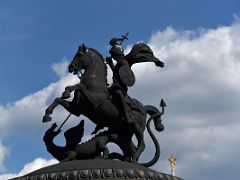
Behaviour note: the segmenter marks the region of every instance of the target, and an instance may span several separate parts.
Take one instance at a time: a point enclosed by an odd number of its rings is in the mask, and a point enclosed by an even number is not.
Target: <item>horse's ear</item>
[[[83,51],[86,52],[87,50],[86,45],[85,47],[84,43],[82,43]]]

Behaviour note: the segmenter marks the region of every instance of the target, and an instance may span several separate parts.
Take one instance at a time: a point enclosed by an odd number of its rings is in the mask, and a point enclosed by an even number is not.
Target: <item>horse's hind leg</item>
[[[135,122],[134,126],[135,132],[136,137],[138,141],[137,151],[134,153],[133,154],[132,160],[135,164],[137,162],[142,152],[144,151],[145,147],[143,132],[142,128]]]

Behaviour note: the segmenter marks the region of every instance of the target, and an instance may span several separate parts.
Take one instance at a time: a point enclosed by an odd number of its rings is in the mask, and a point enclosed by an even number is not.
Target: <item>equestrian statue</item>
[[[127,39],[128,33],[120,38],[112,38],[109,43],[111,45],[110,56],[105,59],[96,49],[86,47],[83,43],[79,48],[68,68],[69,72],[79,76],[80,82],[74,85],[66,87],[61,97],[56,98],[51,105],[47,108],[43,117],[43,122],[47,122],[52,120],[51,115],[57,106],[61,105],[71,114],[78,116],[83,115],[93,122],[96,126],[95,130],[91,133],[96,135],[90,140],[84,143],[80,143],[83,135],[84,124],[82,120],[79,125],[65,132],[66,146],[62,147],[56,146],[53,142],[54,137],[60,133],[60,128],[55,132],[56,124],[47,130],[44,136],[44,141],[49,152],[57,159],[61,161],[101,158],[114,159],[122,160],[134,163],[138,163],[139,157],[145,148],[144,133],[146,126],[155,146],[156,152],[152,160],[146,163],[141,164],[148,167],[156,163],[160,155],[160,147],[158,142],[151,130],[150,123],[153,119],[155,129],[160,132],[164,130],[161,117],[164,113],[165,102],[162,99],[160,105],[161,111],[156,107],[152,105],[144,105],[136,99],[130,97],[127,92],[129,87],[135,85],[135,77],[131,68],[135,63],[148,62],[153,62],[158,67],[164,67],[164,63],[154,56],[153,52],[147,44],[143,43],[134,44],[129,54],[125,55],[121,45],[123,41]],[[119,146],[124,154],[114,153],[110,153],[106,145],[111,142]],[[107,64],[113,72],[113,82],[110,87],[107,81]],[[73,99],[70,101],[66,100],[71,97],[72,91],[74,94]],[[137,140],[136,146],[132,139],[134,135]],[[104,128],[108,128],[102,132],[98,131]],[[147,114],[149,117],[147,121]]]

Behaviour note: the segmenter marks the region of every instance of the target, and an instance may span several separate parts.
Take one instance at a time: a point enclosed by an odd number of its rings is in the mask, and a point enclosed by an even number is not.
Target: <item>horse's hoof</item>
[[[63,99],[67,99],[71,97],[71,95],[69,91],[64,91],[62,94],[61,98]]]
[[[51,121],[53,119],[48,115],[44,115],[42,121],[43,123]]]

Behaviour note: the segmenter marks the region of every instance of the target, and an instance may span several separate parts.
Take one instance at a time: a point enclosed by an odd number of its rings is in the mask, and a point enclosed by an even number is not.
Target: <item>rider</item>
[[[127,85],[123,83],[119,73],[120,68],[125,67],[130,69],[128,62],[125,58],[124,52],[121,46],[121,44],[126,38],[126,36],[121,37],[123,38],[112,38],[109,43],[112,47],[109,52],[111,55],[111,57],[107,57],[106,60],[113,72],[113,84],[110,88],[110,92],[113,92],[120,101],[123,112],[125,119],[128,123],[132,121],[127,111],[127,105],[125,99],[127,95],[127,91],[128,89]],[[117,64],[115,66],[113,63],[112,59],[116,60]]]

